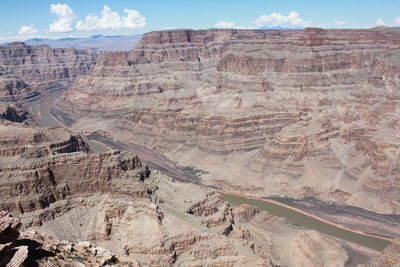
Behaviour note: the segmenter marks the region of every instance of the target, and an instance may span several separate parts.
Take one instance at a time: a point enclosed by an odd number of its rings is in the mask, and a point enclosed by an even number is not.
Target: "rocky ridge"
[[[71,83],[77,77],[88,73],[90,69],[96,62],[99,52],[95,50],[80,50],[72,48],[66,49],[53,49],[45,45],[39,46],[29,46],[20,42],[7,45],[0,45],[0,101],[13,101],[30,99],[38,95],[39,91],[66,89]]]
[[[398,164],[400,153],[399,123],[400,75],[400,31],[396,29],[346,30],[327,30],[311,28],[303,30],[179,30],[147,33],[131,52],[112,52],[102,54],[89,76],[78,78],[59,103],[59,108],[73,114],[77,122],[74,127],[88,131],[104,130],[118,140],[134,141],[160,152],[184,166],[194,166],[205,171],[202,183],[230,190],[261,196],[276,195],[298,198],[310,197],[353,205],[383,213],[400,213],[400,204],[398,199],[400,172]]]
[[[0,208],[21,219],[23,231],[28,231],[13,243],[12,250],[22,246],[20,258],[24,259],[30,249],[25,239],[34,240],[34,251],[40,249],[42,255],[34,260],[40,264],[66,265],[76,262],[99,265],[106,264],[102,259],[119,259],[117,263],[128,262],[143,266],[270,266],[274,264],[284,264],[288,266],[305,266],[309,264],[322,265],[333,260],[339,264],[344,263],[348,257],[347,251],[336,241],[317,232],[294,228],[281,219],[246,206],[233,208],[215,191],[193,184],[177,182],[157,171],[151,170],[132,153],[115,151],[97,154],[87,152],[87,147],[79,136],[59,128],[40,128],[4,120],[0,126],[0,141],[2,145],[0,157]],[[317,245],[328,254],[319,255],[310,248]],[[298,244],[289,251],[280,249],[294,242]],[[307,241],[305,246],[298,240]],[[289,252],[294,254],[288,258]]]
[[[130,258],[124,257],[117,257],[112,253],[102,248],[94,246],[88,242],[73,243],[65,241],[60,241],[51,237],[51,236],[33,231],[21,233],[19,231],[21,224],[20,220],[14,218],[8,213],[4,211],[0,211],[0,265],[6,267],[29,266],[108,266],[115,265],[140,266],[138,262]]]
[[[27,120],[28,120],[28,112],[19,104],[10,104],[0,103],[0,121],[5,122],[3,121],[18,122],[23,122]]]

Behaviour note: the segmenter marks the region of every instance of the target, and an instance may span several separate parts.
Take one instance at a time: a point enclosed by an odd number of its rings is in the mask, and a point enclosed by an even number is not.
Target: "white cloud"
[[[396,17],[398,18],[395,18],[395,23],[398,25],[400,25],[400,17]]]
[[[306,27],[311,26],[311,23],[310,23],[306,21],[302,18],[300,16],[296,11],[292,11],[286,16],[279,13],[273,13],[269,15],[262,15],[255,19],[255,24],[257,28],[268,27],[278,27],[291,28]]]
[[[50,24],[49,32],[71,32],[73,29],[72,24],[76,17],[72,9],[66,4],[51,4],[50,10],[50,14],[51,13],[55,14],[58,18],[54,23]]]
[[[112,11],[106,4],[102,9],[100,17],[94,14],[90,14],[83,20],[78,21],[76,25],[76,29],[83,31],[99,30],[112,29],[114,30],[119,29],[127,29],[140,28],[146,26],[146,19],[138,11],[129,9],[124,9],[125,16],[122,16],[117,12]]]
[[[222,21],[220,21],[214,25],[217,28],[233,28],[235,24],[233,23],[235,22]]]
[[[340,20],[335,18],[334,20],[334,24],[338,26],[342,26],[347,24],[347,22],[343,20]]]
[[[379,18],[376,20],[376,24],[377,26],[381,26],[385,25],[385,23],[383,19]]]
[[[32,24],[28,26],[24,25],[20,27],[18,34],[23,35],[33,35],[39,32],[39,30],[35,28],[33,24]]]

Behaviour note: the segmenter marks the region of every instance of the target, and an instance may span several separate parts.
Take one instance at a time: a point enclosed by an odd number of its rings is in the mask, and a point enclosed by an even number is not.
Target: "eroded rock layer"
[[[90,69],[95,63],[98,57],[99,52],[93,50],[61,49],[53,49],[47,46],[28,46],[23,43],[12,43],[14,44],[0,46],[0,101],[11,101],[28,99],[37,95],[37,91],[64,89],[77,77],[88,73]]]
[[[0,122],[8,121],[11,122],[22,122],[28,119],[29,114],[28,113],[20,104],[10,104],[0,103]]]
[[[13,237],[12,244],[2,233],[4,228],[0,221],[0,251],[14,251],[17,256],[15,260],[29,261],[29,256],[40,247],[49,253],[35,260],[41,264],[67,265],[79,257],[85,264],[103,265],[128,262],[143,266],[272,266],[276,264],[291,266],[322,266],[331,261],[343,266],[349,253],[336,241],[321,234],[288,225],[286,221],[247,206],[233,208],[223,200],[221,195],[212,190],[193,184],[177,182],[157,171],[150,170],[132,153],[115,151],[98,154],[87,153],[87,147],[80,137],[59,128],[35,128],[3,119],[0,125],[0,210],[5,210],[21,220],[23,228],[48,234],[26,233],[21,237],[24,241],[15,241],[18,235],[13,234],[13,229],[19,227],[19,222],[6,234]],[[280,249],[293,243],[289,251]],[[318,244],[320,249],[316,253],[312,248]],[[37,247],[29,248],[35,240]],[[95,248],[91,243],[104,248]],[[7,256],[6,261],[13,260]]]
[[[117,257],[109,251],[103,248],[94,246],[89,242],[72,243],[55,239],[51,236],[33,231],[21,233],[19,231],[21,224],[20,220],[14,218],[8,213],[4,211],[0,211],[0,265],[5,267],[28,266],[88,266],[109,266],[114,265],[121,266],[125,265],[139,267],[139,263],[133,259],[125,257]]]
[[[298,198],[312,196],[324,200],[342,202],[385,213],[400,213],[400,168],[399,104],[400,96],[400,31],[395,29],[350,30],[325,30],[312,28],[303,30],[183,30],[152,32],[145,35],[131,52],[104,53],[89,75],[78,79],[64,95],[59,106],[76,116],[76,128],[88,130],[104,130],[118,139],[136,142],[159,151],[184,166],[194,166],[207,172],[202,178],[204,183],[229,189],[259,195],[278,195]]]

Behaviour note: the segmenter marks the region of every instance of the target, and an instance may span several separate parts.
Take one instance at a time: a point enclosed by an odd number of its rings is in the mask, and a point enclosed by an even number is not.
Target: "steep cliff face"
[[[80,137],[59,128],[33,128],[23,124],[3,120],[0,125],[0,218],[3,209],[21,220],[24,229],[35,230],[48,234],[24,233],[19,240],[5,240],[0,230],[0,262],[4,261],[3,254],[10,255],[9,251],[25,254],[14,260],[29,260],[39,246],[49,252],[37,261],[42,264],[61,264],[71,262],[79,256],[96,265],[110,257],[98,254],[103,251],[81,241],[88,241],[111,251],[120,262],[136,262],[142,266],[269,266],[273,264],[284,264],[288,266],[322,265],[331,261],[334,254],[336,264],[344,264],[349,255],[335,240],[321,234],[290,226],[283,220],[262,211],[248,212],[249,207],[233,208],[223,200],[221,195],[212,190],[193,184],[176,182],[159,172],[150,170],[132,153],[115,151],[98,154],[87,153],[87,147]],[[271,249],[275,247],[282,248],[292,242],[299,242],[300,238],[308,242],[304,245],[299,244],[289,250]],[[327,256],[311,251],[316,243]],[[38,245],[30,249],[33,243],[26,240],[34,240]],[[242,214],[252,213],[251,217]],[[262,238],[257,238],[262,231]],[[296,255],[288,257],[289,253]]]
[[[53,49],[47,46],[28,46],[23,43],[12,43],[14,44],[0,46],[0,100],[22,100],[27,98],[31,98],[36,95],[35,91],[48,90],[64,89],[77,77],[88,73],[90,69],[96,62],[99,52],[92,50],[62,49]]]
[[[0,101],[3,102],[22,100],[29,99],[37,96],[37,92],[36,92],[28,85],[20,79],[15,76],[10,70],[7,70],[0,65]]]
[[[28,119],[28,112],[22,108],[19,104],[14,105],[10,104],[0,103],[0,123],[4,123],[4,121],[17,122],[22,122]]]
[[[72,243],[55,239],[48,235],[33,231],[22,233],[18,232],[21,225],[20,220],[12,217],[9,212],[0,211],[0,264],[7,267],[12,266],[77,266],[86,265],[95,266],[126,265],[134,267],[140,267],[139,263],[133,259],[125,257],[119,257],[104,248],[94,246],[88,242]]]
[[[78,79],[63,97],[62,108],[75,115],[78,121],[75,127],[88,130],[104,129],[119,139],[134,141],[161,152],[185,166],[193,166],[210,172],[202,178],[205,183],[243,192],[261,195],[281,195],[296,197],[313,196],[324,200],[344,202],[381,212],[400,213],[400,204],[397,195],[400,190],[400,171],[397,163],[400,159],[399,133],[400,67],[400,33],[399,29],[371,30],[325,30],[312,28],[303,30],[206,30],[200,31],[182,30],[147,33],[131,52],[104,53],[89,75]]]

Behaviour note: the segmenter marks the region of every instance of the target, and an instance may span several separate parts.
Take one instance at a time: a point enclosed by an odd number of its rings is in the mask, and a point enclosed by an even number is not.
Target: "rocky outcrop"
[[[65,241],[60,241],[51,237],[51,236],[33,231],[20,234],[19,231],[21,224],[19,220],[14,218],[8,213],[4,211],[0,211],[0,265],[7,267],[32,266],[72,266],[84,266],[88,265],[101,266],[119,265],[140,266],[138,262],[131,258],[123,257],[118,257],[114,254],[103,248],[94,246],[88,242],[81,242],[77,244]]]
[[[11,76],[0,76],[0,101],[4,102],[22,100],[29,99],[33,98],[38,95],[38,93],[34,91],[25,83],[21,80]]]
[[[77,79],[72,88],[65,93],[58,108],[72,114],[77,123],[73,127],[90,131],[103,130],[116,139],[135,142],[160,152],[184,166],[194,166],[207,172],[202,177],[205,184],[261,196],[270,195],[290,196],[296,198],[311,196],[324,200],[345,203],[384,213],[400,213],[400,204],[396,196],[399,191],[399,160],[398,109],[400,97],[400,31],[396,29],[344,30],[327,30],[312,28],[303,30],[223,30],[215,29],[195,31],[183,30],[152,32],[145,35],[131,52],[103,53],[89,75]]]
[[[16,122],[20,123],[26,121],[28,118],[28,112],[22,108],[22,106],[18,104],[13,104],[9,105],[5,104],[0,104],[0,121],[2,121],[6,120],[12,122]]]
[[[53,49],[47,46],[28,46],[23,43],[18,42],[13,44],[0,46],[0,101],[13,101],[30,99],[38,95],[39,91],[64,89],[79,76],[87,74],[96,61],[99,54],[96,50],[79,50],[71,48],[67,49]]]
[[[20,162],[30,162],[30,160],[63,153],[70,153],[80,151],[88,151],[87,144],[83,142],[82,138],[78,135],[74,135],[67,131],[59,128],[32,128],[26,125],[17,123],[3,122],[5,123],[0,124],[0,144],[2,145],[0,149],[0,166],[5,166],[11,162],[15,163],[17,167]]]
[[[8,267],[17,267],[24,263],[28,257],[28,250],[27,246],[17,246],[16,241],[20,234],[19,231],[21,224],[20,220],[14,218],[8,213],[4,211],[0,211],[0,265]]]
[[[19,229],[21,225],[20,221],[18,219],[14,218],[8,213],[4,211],[0,211],[0,239],[2,244],[8,243],[14,241],[18,238],[19,234]]]
[[[12,166],[2,169],[2,208],[15,213],[20,213],[25,226],[52,234],[62,239],[73,241],[88,240],[117,253],[135,258],[147,266],[160,266],[171,265],[177,262],[188,262],[188,257],[201,263],[202,259],[215,258],[215,260],[205,260],[212,265],[223,262],[225,256],[227,262],[236,262],[240,265],[266,261],[257,256],[242,241],[226,238],[233,223],[231,212],[228,205],[222,201],[220,196],[191,185],[177,185],[171,180],[158,173],[149,172],[134,155],[127,153],[112,152],[92,155],[79,154],[64,156],[42,160],[34,165]],[[191,202],[200,202],[213,207],[212,211],[193,214],[185,212],[192,206]],[[7,183],[4,178],[12,172],[20,175]],[[181,193],[187,190],[191,195],[179,195],[172,197],[173,191]],[[20,196],[18,201],[12,200],[11,196],[16,194]],[[200,255],[192,254],[198,250],[202,251]],[[192,194],[198,196],[193,199]]]
[[[296,229],[274,216],[258,211],[247,217],[224,201],[221,195],[212,190],[194,184],[177,182],[157,171],[148,169],[133,153],[114,151],[91,155],[80,137],[60,128],[33,128],[21,123],[3,122],[0,126],[0,209],[9,212],[21,220],[25,232],[17,240],[18,234],[6,234],[13,237],[12,244],[2,248],[18,256],[14,261],[35,262],[40,265],[69,265],[79,261],[84,264],[97,266],[130,263],[143,266],[270,266],[276,263],[284,263],[288,266],[298,266],[297,256],[305,264],[318,264],[330,261],[330,257],[318,256],[310,247],[318,240],[325,240],[320,244],[336,257],[335,262],[345,262],[345,253],[337,242],[316,233],[310,234],[302,229]],[[283,260],[290,251],[276,250],[262,251],[262,247],[277,246],[282,248],[297,238],[310,241],[304,247],[300,242],[290,250],[295,256]],[[284,238],[279,238],[275,232],[279,230]],[[263,238],[254,239],[261,231]],[[263,221],[256,224],[254,218],[259,218]],[[31,255],[42,255],[32,260]],[[19,220],[12,224],[19,227]],[[0,229],[6,228],[0,223]]]

